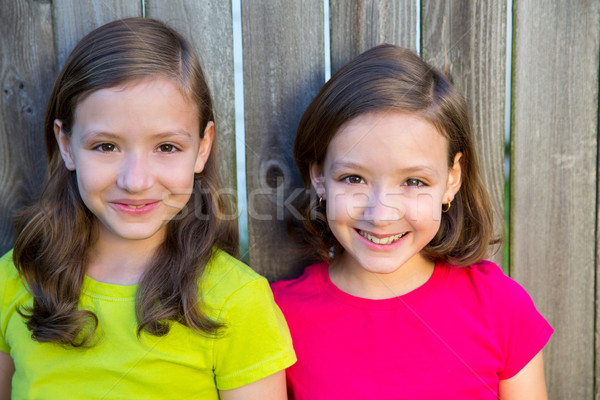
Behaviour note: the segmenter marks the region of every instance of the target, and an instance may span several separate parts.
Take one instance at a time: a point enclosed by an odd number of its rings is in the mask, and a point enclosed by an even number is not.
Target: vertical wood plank
[[[331,64],[332,73],[361,53],[374,46],[383,43],[395,44],[415,50],[416,44],[417,11],[415,0],[358,0],[350,2],[346,0],[330,0]]]
[[[597,165],[598,88],[600,17],[600,1],[586,0],[574,2],[557,2],[545,0],[537,2],[517,1],[515,5],[513,107],[511,195],[511,269],[513,277],[527,289],[541,312],[548,318],[556,332],[544,354],[550,399],[592,399],[594,386],[595,242],[595,225]]]
[[[303,192],[293,159],[292,150],[297,124],[303,112],[324,82],[323,29],[323,17],[322,0],[258,0],[242,2],[242,19],[245,95],[246,143],[250,265],[271,280],[282,279],[297,275],[303,263],[292,250],[293,246],[285,232],[284,217],[294,217],[290,201]]]
[[[147,0],[146,15],[165,22],[186,37],[194,47],[199,58],[211,92],[215,114],[217,133],[219,165],[226,189],[234,195],[236,186],[235,125],[234,78],[233,55],[233,35],[231,1],[189,0],[176,0],[167,2],[162,0]]]
[[[97,27],[113,20],[122,18],[142,16],[141,0],[89,0],[85,1],[75,0],[53,0],[57,54],[60,69],[63,65],[70,52],[80,39],[88,33]]]
[[[0,102],[0,250],[2,254],[12,247],[14,231],[12,221],[13,212],[32,200],[40,187],[46,168],[43,129],[43,123],[46,104],[56,72],[56,60],[53,37],[51,5],[49,1],[35,1],[15,0],[0,3],[0,13],[2,20],[0,27],[0,80],[2,87]]]
[[[459,91],[465,96],[470,114],[479,161],[485,183],[497,209],[495,233],[501,239],[503,230],[504,182],[504,147],[506,48],[506,0],[492,0],[483,2],[423,0],[423,58],[433,66],[449,76]],[[495,246],[487,256],[502,266],[504,254]]]
[[[599,306],[600,294],[600,275],[597,270],[598,266],[600,266],[600,173],[600,120],[597,135],[597,154],[596,185],[597,192],[596,195],[596,233],[595,237],[596,241],[596,249],[595,262],[596,270],[595,317],[595,367],[594,374],[595,378],[594,383],[594,400],[600,400],[600,310]]]

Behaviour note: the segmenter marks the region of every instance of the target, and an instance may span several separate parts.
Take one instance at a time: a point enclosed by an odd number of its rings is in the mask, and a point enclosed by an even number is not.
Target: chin
[[[164,234],[164,226],[159,227],[155,227],[142,229],[127,229],[113,230],[112,234],[116,239],[136,241],[151,240],[158,238],[162,238]]]
[[[366,270],[373,273],[380,274],[391,274],[399,270],[402,266],[402,264],[398,265],[398,264],[389,265],[389,266],[380,264],[373,267],[361,263],[361,266]]]
[[[385,256],[381,255],[375,256],[368,256],[356,257],[354,258],[364,270],[374,273],[381,274],[392,274],[403,268],[417,268],[428,261],[419,253],[413,254],[405,254],[403,251],[398,254],[389,254]]]
[[[376,259],[370,258],[366,258],[360,259],[360,257],[357,261],[364,270],[374,273],[381,274],[390,274],[395,272],[401,268],[407,260],[400,260],[397,258],[389,258],[385,259],[377,258]]]

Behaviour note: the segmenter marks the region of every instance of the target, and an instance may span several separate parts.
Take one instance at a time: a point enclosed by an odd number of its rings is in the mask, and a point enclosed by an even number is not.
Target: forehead
[[[76,113],[78,106],[90,97],[95,97],[109,94],[111,93],[116,94],[124,92],[134,93],[139,92],[145,89],[153,89],[165,92],[176,93],[189,103],[196,107],[195,101],[194,97],[190,94],[188,89],[175,78],[158,73],[147,75],[141,75],[138,77],[134,77],[127,80],[103,87],[96,87],[77,94],[72,101],[73,113]]]
[[[172,80],[164,78],[157,78],[131,82],[124,85],[93,91],[77,104],[74,115],[74,126],[75,132],[100,131],[105,132],[131,135],[137,133],[151,133],[173,131],[187,131],[194,134],[199,134],[199,117],[194,103],[189,100]]]
[[[423,118],[417,115],[390,111],[363,114],[345,123],[336,133],[328,146],[326,159],[337,158],[360,158],[377,160],[385,157],[398,158],[406,158],[422,157],[434,159],[440,158],[446,163],[448,148],[447,139],[439,132],[435,126]]]

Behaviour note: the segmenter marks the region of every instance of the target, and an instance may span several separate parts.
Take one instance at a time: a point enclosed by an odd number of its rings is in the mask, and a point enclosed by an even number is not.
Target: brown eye
[[[116,150],[116,146],[113,144],[107,143],[103,143],[97,147],[100,151],[107,152],[112,152]]]
[[[409,178],[411,179],[407,179],[405,183],[406,186],[423,186],[424,184],[421,180],[414,178]]]
[[[158,150],[161,152],[169,153],[175,151],[175,146],[171,144],[163,144],[159,146]]]
[[[364,182],[364,181],[361,177],[357,176],[349,176],[345,178],[345,180],[346,182],[352,184],[359,184]]]

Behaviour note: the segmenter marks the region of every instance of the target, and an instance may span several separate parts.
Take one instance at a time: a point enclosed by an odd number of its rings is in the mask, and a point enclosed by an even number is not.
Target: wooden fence
[[[600,329],[598,298],[600,294],[596,266],[600,257],[598,249],[598,115],[600,4],[598,0],[557,1],[547,0],[515,0],[511,10],[505,0],[329,0],[330,54],[333,71],[367,48],[385,41],[415,49],[419,40],[423,58],[449,74],[468,100],[487,184],[497,205],[510,204],[509,260],[503,260],[502,251],[493,259],[508,266],[510,274],[528,290],[538,307],[557,330],[544,354],[550,399],[600,399],[600,349],[596,338]],[[228,187],[236,187],[236,172],[232,6],[229,0],[3,0],[0,4],[0,84],[0,252],[10,249],[13,237],[11,213],[34,197],[45,173],[42,124],[45,105],[54,79],[70,50],[83,35],[102,23],[128,16],[146,16],[164,20],[190,38],[200,54],[216,103],[222,168]],[[282,218],[287,213],[285,201],[300,184],[291,153],[295,128],[301,113],[325,80],[324,0],[241,0],[245,113],[246,175],[249,209],[249,259],[252,267],[272,280],[297,275],[303,263],[287,246]],[[507,114],[510,118],[510,192],[504,186],[504,126]],[[504,100],[507,84],[510,89],[509,101]],[[512,42],[507,41],[507,29],[512,32]]]

